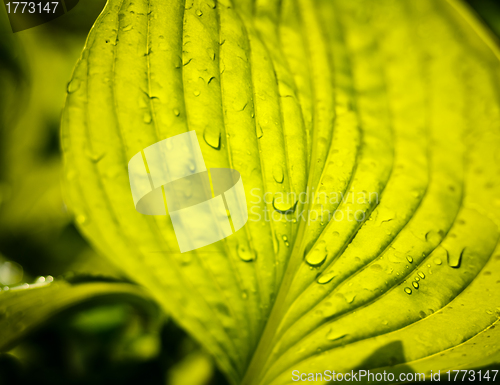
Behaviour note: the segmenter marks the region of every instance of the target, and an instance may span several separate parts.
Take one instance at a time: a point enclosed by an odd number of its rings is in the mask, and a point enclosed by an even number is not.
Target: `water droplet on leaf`
[[[283,214],[293,213],[295,211],[296,207],[298,201],[293,202],[291,201],[292,197],[288,194],[276,194],[273,198],[273,202],[272,204],[275,210]]]
[[[322,240],[318,242],[318,243],[306,256],[306,261],[310,266],[315,267],[319,266],[324,263],[327,257],[327,253],[326,242]]]
[[[263,134],[263,130],[260,124],[257,124],[256,129],[256,134],[258,139],[262,138]]]
[[[208,48],[207,51],[208,54],[211,59],[211,60],[215,60],[215,56],[216,56],[215,52],[212,48]]]
[[[250,262],[254,260],[254,255],[249,249],[247,246],[240,243],[237,247],[237,253],[241,260],[245,261],[246,262]]]
[[[317,281],[320,284],[325,284],[331,281],[336,275],[337,274],[332,271],[328,272],[327,273],[320,276]]]
[[[448,265],[453,268],[458,268],[460,267],[463,255],[466,249],[465,248],[460,251],[461,252],[454,251],[456,252],[448,252]]]
[[[67,92],[69,93],[73,93],[79,89],[81,83],[79,79],[75,78],[68,83],[67,88]]]
[[[335,328],[332,328],[328,333],[326,337],[329,341],[334,341],[339,340],[346,337],[348,334],[345,333],[341,331],[337,331]]]
[[[278,164],[273,167],[273,175],[274,179],[276,182],[281,184],[283,182],[284,178],[283,167],[280,165]]]
[[[213,126],[207,126],[204,131],[203,136],[204,139],[207,144],[211,147],[217,150],[221,149],[220,148],[221,140],[221,134],[219,129]]]
[[[84,215],[78,215],[76,218],[77,223],[79,223],[81,225],[86,224],[87,220],[86,216]]]

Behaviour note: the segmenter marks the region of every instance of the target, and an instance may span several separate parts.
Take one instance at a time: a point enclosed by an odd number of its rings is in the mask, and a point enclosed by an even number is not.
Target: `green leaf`
[[[454,367],[473,368],[484,362],[499,363],[500,339],[494,327],[500,313],[499,278],[500,168],[499,50],[485,28],[460,1],[319,0],[249,1],[195,1],[179,2],[110,0],[91,32],[72,79],[62,122],[66,195],[80,228],[93,245],[149,290],[174,319],[206,347],[233,384],[290,384],[292,372],[350,371],[360,369],[426,372]],[[196,131],[207,167],[231,167],[241,172],[250,217],[244,229],[219,242],[181,255],[169,216],[145,216],[134,210],[127,170],[128,160],[145,147],[188,130]]]
[[[18,340],[60,312],[76,305],[95,299],[107,299],[127,301],[141,309],[151,323],[156,322],[158,314],[158,309],[144,290],[136,285],[128,283],[99,281],[82,283],[73,283],[63,280],[52,281],[52,277],[40,277],[34,284],[26,284],[10,288],[5,286],[0,292],[0,327],[2,331],[0,335],[0,351],[5,351],[12,347]]]

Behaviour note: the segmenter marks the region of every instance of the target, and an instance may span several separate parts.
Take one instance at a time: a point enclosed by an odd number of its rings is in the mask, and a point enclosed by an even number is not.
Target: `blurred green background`
[[[61,159],[59,145],[59,121],[66,93],[67,84],[91,26],[104,6],[105,0],[80,0],[79,4],[69,13],[49,23],[14,34],[10,30],[5,7],[0,12],[0,287],[32,282],[40,275],[82,280],[111,279],[125,280],[117,269],[95,253],[78,232],[64,204],[61,191]],[[208,355],[164,314],[152,328],[147,326],[138,310],[128,303],[101,301],[89,302],[66,311],[31,334],[12,350],[0,355],[0,385],[18,385],[36,382],[40,384],[148,384],[195,385],[212,384],[223,385],[227,383]],[[496,34],[500,36],[500,2],[496,0],[468,0],[470,4]]]

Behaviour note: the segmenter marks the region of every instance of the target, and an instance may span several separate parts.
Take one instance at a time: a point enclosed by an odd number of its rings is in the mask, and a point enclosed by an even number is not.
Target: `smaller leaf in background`
[[[0,333],[0,350],[5,351],[10,347],[20,338],[63,310],[88,300],[100,297],[112,297],[124,299],[140,307],[151,320],[157,319],[159,313],[156,305],[148,297],[144,289],[132,284],[116,282],[97,282],[74,284],[61,280],[53,282],[53,277],[40,277],[33,285],[26,284],[10,288],[5,286],[0,293]]]
[[[137,307],[112,297],[91,300],[64,311],[38,330],[31,333],[6,354],[0,356],[0,384],[14,384],[18,385],[31,384],[35,378],[38,385],[65,385],[74,384],[113,385],[131,385],[147,381],[147,385],[175,385],[183,378],[192,385],[222,385],[227,384],[221,373],[216,369],[210,356],[200,350],[199,346],[171,321],[167,319],[164,324],[147,322],[142,311]],[[17,371],[20,366],[23,370]]]

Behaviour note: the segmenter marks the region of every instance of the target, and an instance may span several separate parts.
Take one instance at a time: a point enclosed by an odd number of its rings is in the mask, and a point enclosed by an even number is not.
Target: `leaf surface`
[[[81,229],[97,248],[153,293],[157,301],[187,330],[208,349],[234,384],[290,384],[293,369],[303,372],[348,371],[357,369],[438,370],[458,365],[465,368],[478,366],[483,358],[498,363],[498,337],[494,327],[499,315],[498,266],[500,145],[498,84],[499,52],[490,35],[459,1],[328,1],[324,0],[246,1],[192,1],[182,2],[110,0],[91,32],[71,82],[62,124],[67,196]],[[207,167],[231,167],[241,172],[250,217],[245,227],[227,239],[181,255],[169,216],[144,216],[134,209],[126,166],[131,157],[149,145],[190,130],[196,131]],[[472,341],[491,338],[491,347],[480,349]]]

